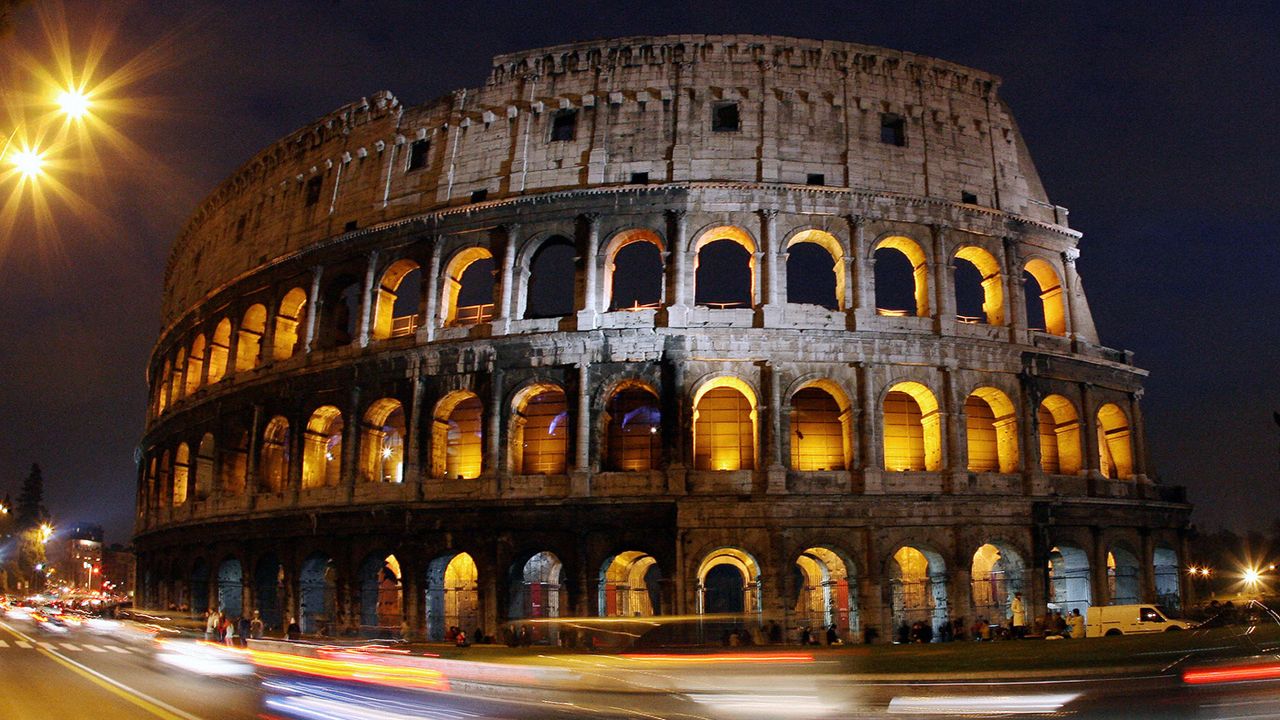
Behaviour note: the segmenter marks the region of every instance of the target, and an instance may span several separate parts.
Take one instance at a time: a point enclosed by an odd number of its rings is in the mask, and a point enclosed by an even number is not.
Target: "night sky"
[[[1151,371],[1143,407],[1154,468],[1163,482],[1188,485],[1196,523],[1205,528],[1264,529],[1280,516],[1280,432],[1270,415],[1280,404],[1280,90],[1280,5],[1219,3],[1093,4],[875,3],[662,3],[274,2],[72,2],[50,5],[37,0],[17,15],[15,33],[0,42],[0,133],[7,137],[38,84],[19,56],[32,56],[48,67],[58,44],[69,46],[77,69],[89,48],[107,38],[98,77],[131,63],[130,82],[111,93],[121,107],[102,111],[121,142],[96,134],[97,169],[71,148],[55,172],[74,197],[50,202],[51,222],[36,223],[25,200],[12,199],[13,177],[0,185],[0,485],[14,496],[33,461],[45,468],[47,504],[58,522],[95,521],[106,526],[108,542],[126,541],[131,532],[135,486],[134,451],[142,431],[146,403],[145,366],[158,332],[162,275],[168,249],[198,201],[260,148],[346,103],[386,88],[410,105],[484,82],[492,55],[551,44],[616,36],[681,33],[761,33],[850,41],[911,51],[983,69],[1003,77],[1002,95],[1013,109],[1051,200],[1070,209],[1072,226],[1084,232],[1079,268],[1104,345],[1135,351],[1137,364]]]

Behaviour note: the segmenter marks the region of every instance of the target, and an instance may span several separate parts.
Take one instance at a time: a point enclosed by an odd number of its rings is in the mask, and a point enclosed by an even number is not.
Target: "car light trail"
[[[1187,670],[1183,675],[1183,681],[1188,684],[1195,685],[1280,679],[1280,663],[1268,663],[1266,664],[1234,665],[1211,668],[1203,668]]]
[[[888,713],[895,714],[949,715],[1028,714],[1055,713],[1068,703],[1079,697],[1078,693],[1068,694],[1013,695],[996,696],[896,697],[889,702]]]

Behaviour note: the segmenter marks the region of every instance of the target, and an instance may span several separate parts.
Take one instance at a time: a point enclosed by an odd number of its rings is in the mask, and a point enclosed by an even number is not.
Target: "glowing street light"
[[[11,153],[10,161],[24,179],[32,179],[44,173],[44,154],[29,148],[24,148]]]
[[[56,102],[61,111],[69,120],[76,121],[81,119],[88,114],[91,103],[89,96],[78,89],[73,87],[62,91],[56,96]]]
[[[1254,568],[1247,568],[1242,572],[1242,577],[1245,584],[1251,586],[1256,586],[1262,577],[1258,569]]]
[[[50,539],[54,532],[54,528],[48,523],[42,523],[39,528],[40,542],[45,545]]]

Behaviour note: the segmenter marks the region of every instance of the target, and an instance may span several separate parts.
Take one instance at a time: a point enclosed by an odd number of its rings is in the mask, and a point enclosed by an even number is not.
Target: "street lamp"
[[[66,117],[72,121],[80,120],[88,113],[91,103],[88,95],[76,88],[73,87],[62,91],[56,96],[56,103]]]
[[[41,544],[47,544],[54,532],[54,528],[48,523],[42,523],[39,528],[39,533]]]

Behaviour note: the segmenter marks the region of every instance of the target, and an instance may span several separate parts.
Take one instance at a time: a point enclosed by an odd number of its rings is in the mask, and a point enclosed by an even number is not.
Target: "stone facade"
[[[488,84],[410,109],[385,92],[345,107],[262,151],[202,203],[175,246],[165,278],[164,327],[148,372],[153,394],[139,474],[138,556],[141,590],[146,602],[262,608],[319,623],[395,627],[439,637],[444,617],[489,628],[527,615],[682,614],[722,609],[798,625],[833,624],[850,637],[915,619],[1004,615],[1016,589],[1038,610],[1121,600],[1176,600],[1189,508],[1181,492],[1149,478],[1139,405],[1144,375],[1125,353],[1101,347],[1075,266],[1080,236],[1046,197],[994,76],[936,60],[863,45],[753,36],[675,36],[568,45],[495,58]],[[713,269],[703,250],[725,241],[739,249],[749,293],[734,304],[699,299]],[[813,280],[789,264],[807,244],[831,255],[829,302],[793,301]],[[875,263],[887,253],[905,257],[913,308],[885,309]],[[644,276],[622,252],[642,245],[661,265],[646,303],[620,304],[619,282]],[[959,314],[963,266],[976,268],[981,312]],[[618,416],[624,394],[657,440],[639,444]],[[569,273],[548,279],[539,264],[558,245],[571,254]],[[572,309],[541,317],[539,292],[572,298]],[[478,268],[491,268],[492,288],[481,302],[467,301]]]

